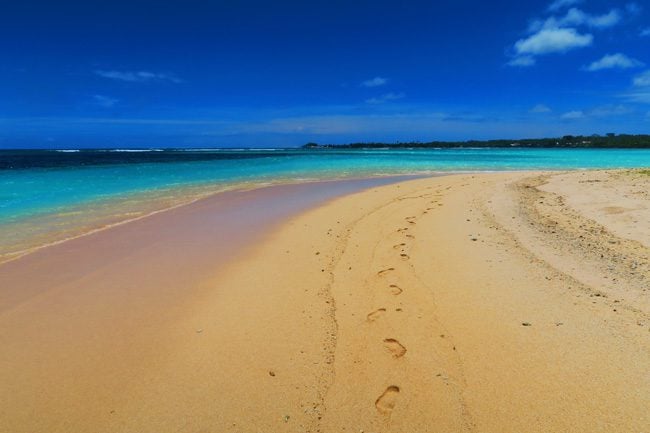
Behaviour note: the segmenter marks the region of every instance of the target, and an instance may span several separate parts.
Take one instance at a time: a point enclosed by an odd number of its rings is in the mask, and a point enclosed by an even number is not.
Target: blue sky
[[[6,0],[0,8],[0,147],[121,147],[294,146],[310,141],[333,144],[357,141],[451,140],[536,137],[599,133],[647,133],[650,129],[650,4],[645,1],[556,0],[534,1],[477,0],[433,1],[180,1],[44,2]]]

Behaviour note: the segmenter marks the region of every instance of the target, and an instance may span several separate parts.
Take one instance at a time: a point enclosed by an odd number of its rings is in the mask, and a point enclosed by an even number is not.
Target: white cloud
[[[608,54],[598,60],[593,62],[585,69],[589,71],[597,71],[607,69],[614,69],[612,68],[625,69],[640,67],[644,65],[644,64],[638,60],[629,57],[621,53],[614,54]]]
[[[619,116],[631,113],[633,111],[631,108],[624,105],[606,105],[591,109],[588,114],[595,117],[606,117]]]
[[[640,36],[645,37],[650,36],[650,27],[648,28],[646,28],[642,30],[641,29]]]
[[[176,83],[180,83],[183,81],[172,74],[158,73],[147,71],[128,71],[106,70],[96,70],[95,73],[99,76],[110,79],[129,82],[141,82],[166,81]]]
[[[608,118],[626,115],[632,113],[634,110],[625,105],[620,104],[618,105],[605,105],[592,108],[588,110],[580,110],[570,111],[562,114],[561,119],[566,120],[577,120],[589,118]]]
[[[516,57],[508,62],[507,64],[508,66],[519,67],[527,67],[532,66],[536,64],[536,62],[535,57],[523,55],[525,56],[520,56]]]
[[[515,43],[515,49],[518,55],[540,55],[558,52],[565,52],[573,49],[585,47],[591,45],[594,37],[590,34],[580,34],[575,29],[569,28],[558,28],[556,29],[543,29],[525,39],[520,40]]]
[[[384,85],[387,84],[388,80],[389,79],[377,76],[371,79],[362,82],[361,85],[362,87],[366,87],[370,88],[375,87],[379,87]]]
[[[589,15],[579,9],[575,8],[571,8],[567,12],[565,16],[558,19],[553,17],[547,20],[547,26],[554,27],[574,26],[581,25],[587,23],[589,19]]]
[[[593,27],[604,28],[611,27],[619,23],[622,19],[621,13],[617,9],[613,9],[608,13],[603,15],[597,16],[587,16],[587,24]]]
[[[583,111],[569,111],[571,112],[564,113],[561,117],[566,120],[573,120],[582,119],[586,116],[585,115]]]
[[[603,15],[593,15],[573,6],[583,1],[581,0],[555,0],[548,8],[549,12],[558,13],[565,8],[570,8],[563,14],[555,15],[542,19],[536,19],[529,23],[528,29],[528,36],[518,40],[514,45],[514,54],[507,65],[512,66],[531,66],[535,64],[537,56],[553,53],[563,53],[574,49],[586,47],[593,44],[594,36],[584,30],[585,28],[600,29],[611,27],[621,22],[623,15],[619,9],[612,9]],[[625,6],[628,12],[638,11],[640,7],[635,3],[630,3]]]
[[[633,79],[633,83],[635,87],[650,87],[650,70],[648,70],[638,75]]]
[[[624,93],[620,94],[619,96],[625,99],[630,102],[645,104],[650,104],[650,89],[646,88],[642,88],[634,90]]]
[[[634,102],[645,104],[650,104],[650,91],[645,91],[647,92],[642,92],[632,93],[628,95],[628,100]]]
[[[531,66],[535,64],[537,56],[553,53],[563,53],[575,49],[590,46],[594,43],[594,36],[586,29],[601,30],[612,27],[618,24],[629,15],[638,15],[643,8],[633,1],[623,5],[619,8],[613,8],[602,14],[593,14],[586,12],[575,6],[585,0],[554,0],[547,8],[548,15],[544,18],[531,20],[528,26],[527,35],[514,43],[514,53],[510,54],[511,59],[506,65],[513,66]],[[615,67],[633,67],[631,66],[623,66],[622,58]],[[594,69],[599,66],[594,64]]]
[[[556,29],[569,27],[584,26],[601,29],[611,27],[619,23],[622,19],[622,15],[618,9],[611,9],[608,13],[600,15],[592,15],[576,8],[572,8],[563,16],[559,17],[553,16],[543,20],[534,20],[529,26],[529,32],[537,32],[544,29]]]
[[[549,113],[553,111],[547,106],[543,104],[539,104],[530,109],[530,113],[540,114],[545,113]]]
[[[102,95],[96,94],[97,95],[93,95],[93,99],[96,104],[102,107],[106,108],[110,108],[116,105],[119,101],[118,99]]]
[[[396,93],[390,92],[377,97],[372,98],[368,99],[364,102],[375,105],[378,104],[382,104],[386,102],[392,101],[404,98],[406,94],[402,93]]]
[[[572,6],[574,5],[582,2],[582,0],[556,0],[548,6],[548,10],[552,12],[555,12],[566,7]]]
[[[636,88],[631,90],[628,92],[620,95],[629,101],[639,103],[646,104],[650,104],[650,70],[644,73],[639,75],[634,78],[633,83]]]

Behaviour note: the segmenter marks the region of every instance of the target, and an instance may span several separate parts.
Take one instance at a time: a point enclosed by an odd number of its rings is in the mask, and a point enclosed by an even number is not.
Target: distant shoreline
[[[361,142],[345,144],[320,144],[312,142],[302,146],[303,149],[363,149],[394,148],[398,149],[405,148],[421,149],[450,148],[578,148],[583,149],[587,148],[610,149],[650,149],[650,135],[608,134],[603,136],[595,134],[590,136],[576,135],[566,135],[562,137],[534,139],[507,139],[485,140],[449,141],[438,141],[422,142],[418,141],[389,143],[381,142]]]
[[[505,148],[574,149],[650,149],[650,134],[615,134],[611,133],[604,135],[595,134],[589,135],[565,135],[561,137],[535,138],[524,138],[520,139],[508,138],[485,140],[458,140],[454,141],[436,140],[429,141],[361,142],[354,142],[341,144],[309,142],[301,146],[267,147],[252,146],[216,147],[205,146],[201,147],[172,147],[148,146],[94,147],[76,146],[46,148],[34,147],[0,148],[0,153],[6,153],[49,152],[63,154],[88,153],[88,152],[113,154],[148,153],[152,152],[163,154],[167,152],[207,153],[214,152],[294,151],[299,150],[326,149],[418,149],[455,148],[459,149],[474,148]]]

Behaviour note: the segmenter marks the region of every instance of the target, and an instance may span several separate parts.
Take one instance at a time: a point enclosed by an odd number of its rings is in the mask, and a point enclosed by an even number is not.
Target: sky
[[[59,1],[3,0],[0,11],[0,148],[145,147],[287,147],[311,142],[326,143],[456,140],[650,132],[650,2],[646,0],[509,0],[387,1],[381,0],[239,1]]]

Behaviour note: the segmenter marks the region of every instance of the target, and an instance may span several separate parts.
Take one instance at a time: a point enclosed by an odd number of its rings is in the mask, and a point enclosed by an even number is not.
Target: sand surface
[[[648,237],[650,176],[635,172],[572,172],[457,175],[409,181],[348,195],[290,218],[233,258],[206,254],[223,235],[205,229],[205,221],[225,210],[200,203],[176,210],[173,220],[163,214],[103,232],[101,248],[93,236],[70,245],[67,254],[58,254],[66,244],[0,266],[0,432],[466,432],[650,432],[650,252]]]

